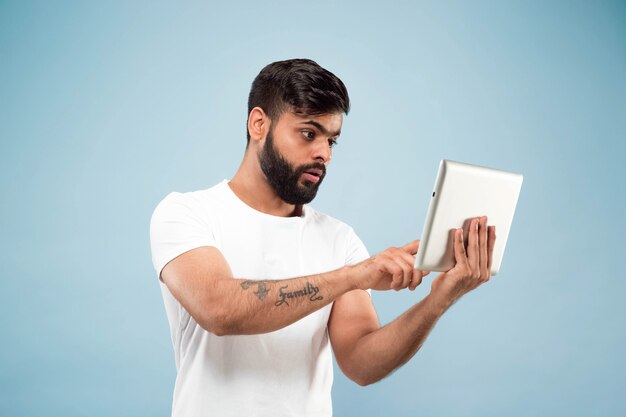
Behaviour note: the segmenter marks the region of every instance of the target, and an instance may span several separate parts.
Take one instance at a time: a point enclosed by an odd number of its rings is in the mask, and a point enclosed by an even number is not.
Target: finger
[[[415,256],[401,249],[400,249],[393,255],[398,256],[398,257],[401,261],[409,265],[411,269],[414,267],[415,261]]]
[[[488,231],[488,268],[490,275],[491,273],[493,257],[493,253],[495,245],[496,236],[495,231],[495,226],[489,226]]]
[[[415,269],[413,272],[413,278],[410,284],[409,285],[409,290],[413,291],[417,288],[416,287],[420,285],[422,281],[424,276],[428,275],[431,271],[424,271]]]
[[[388,254],[404,271],[403,275],[403,279],[401,288],[405,288],[410,285],[413,278],[413,272],[415,261],[415,257],[409,253],[403,248],[389,248]]]
[[[408,243],[400,248],[412,255],[416,254],[419,247],[419,240],[415,240],[409,243]]]
[[[488,268],[488,259],[487,236],[488,238],[487,229],[487,217],[481,217],[479,224],[479,252],[480,256],[479,265],[481,277],[485,279],[488,278],[490,274]]]
[[[393,259],[389,258],[384,260],[383,267],[384,271],[391,275],[391,281],[390,288],[392,289],[399,290],[402,286],[404,279],[404,271]]]
[[[397,289],[402,289],[409,286],[413,278],[413,273],[414,269],[413,267],[413,263],[407,262],[403,259],[396,259],[396,261],[400,267],[403,271],[403,278],[401,287]]]
[[[471,222],[468,234],[468,246],[467,251],[468,263],[471,270],[475,272],[478,271],[479,265],[479,256],[478,233],[478,218],[474,218]]]
[[[456,229],[454,237],[455,241],[454,243],[455,257],[455,261],[457,265],[467,265],[468,261],[464,243],[463,231],[462,227],[458,229]]]
[[[412,291],[416,289],[415,288],[421,284],[422,280],[422,271],[418,270],[415,269],[413,272],[413,276],[411,281],[408,286],[408,289]]]

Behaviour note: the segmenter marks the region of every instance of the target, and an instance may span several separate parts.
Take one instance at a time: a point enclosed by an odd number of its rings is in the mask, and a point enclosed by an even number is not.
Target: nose
[[[313,159],[322,163],[327,164],[329,163],[332,157],[332,150],[330,144],[325,140],[320,140],[316,145],[313,150]]]

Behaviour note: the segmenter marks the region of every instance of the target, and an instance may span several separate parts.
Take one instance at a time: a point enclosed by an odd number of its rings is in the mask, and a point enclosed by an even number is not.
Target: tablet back
[[[454,228],[464,227],[464,236],[467,240],[469,222],[471,218],[488,215],[488,225],[496,225],[496,239],[493,256],[491,272],[493,276],[499,271],[523,179],[523,175],[449,160],[442,159],[429,206],[421,240],[415,263],[415,268],[432,271],[447,271],[455,265],[453,242]]]

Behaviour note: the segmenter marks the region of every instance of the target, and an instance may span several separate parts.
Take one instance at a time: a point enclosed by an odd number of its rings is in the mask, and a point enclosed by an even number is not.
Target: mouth
[[[313,168],[305,170],[303,174],[303,175],[306,180],[313,183],[318,183],[321,179],[324,173],[322,169]]]
[[[312,168],[307,170],[304,172],[315,176],[320,177],[323,175],[323,170],[315,168]]]

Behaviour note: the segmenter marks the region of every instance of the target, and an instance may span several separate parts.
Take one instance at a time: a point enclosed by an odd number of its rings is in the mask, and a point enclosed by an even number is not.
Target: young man
[[[232,179],[201,191],[169,194],[156,208],[151,220],[151,243],[154,266],[159,277],[171,331],[177,369],[172,415],[177,416],[331,416],[332,348],[341,370],[360,386],[375,383],[405,363],[416,353],[439,318],[461,296],[488,280],[496,228],[487,225],[485,217],[473,219],[466,245],[460,228],[455,233],[456,267],[434,279],[430,294],[388,325],[380,327],[368,290],[415,289],[426,274],[413,268],[418,240],[371,257],[350,226],[308,207],[323,180],[332,155],[332,147],[340,135],[343,115],[349,112],[349,98],[343,82],[311,60],[297,59],[272,63],[263,69],[253,82],[248,103],[248,144],[240,168]]]

